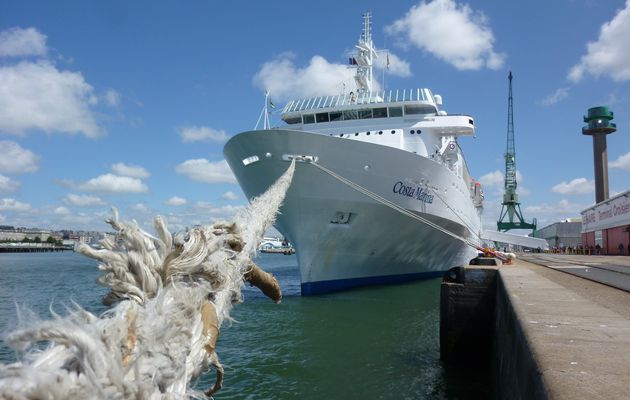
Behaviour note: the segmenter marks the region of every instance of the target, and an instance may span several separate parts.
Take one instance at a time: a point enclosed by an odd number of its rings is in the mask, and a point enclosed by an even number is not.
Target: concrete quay
[[[449,271],[442,282],[440,340],[442,357],[446,364],[465,362],[469,364],[491,362],[495,384],[495,398],[500,399],[630,399],[630,293],[518,259],[514,265],[493,267],[468,266]]]

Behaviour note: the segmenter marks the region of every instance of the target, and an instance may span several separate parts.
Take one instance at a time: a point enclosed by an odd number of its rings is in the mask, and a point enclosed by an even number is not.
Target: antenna
[[[270,95],[269,90],[265,91],[265,97],[263,109],[262,109],[256,124],[254,128],[254,130],[258,130],[259,125],[261,121],[262,118],[263,121],[263,130],[267,130],[270,129],[270,122],[269,115],[268,106],[270,102],[270,98],[269,100]]]
[[[379,57],[373,45],[371,29],[372,27],[372,17],[369,11],[363,14],[363,32],[356,46],[355,46],[358,50],[356,55],[350,59],[350,64],[356,67],[355,79],[357,86],[358,93],[370,93],[372,90],[373,72],[373,60]]]

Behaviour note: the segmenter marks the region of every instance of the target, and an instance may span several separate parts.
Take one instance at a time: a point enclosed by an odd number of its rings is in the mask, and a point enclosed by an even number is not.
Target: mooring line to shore
[[[306,160],[307,163],[312,165],[348,186],[380,203],[427,225],[451,237],[464,243],[469,246],[479,250],[480,246],[472,241],[457,234],[429,220],[399,206],[393,202],[346,178],[325,167],[314,160]],[[466,225],[469,230],[470,228]]]

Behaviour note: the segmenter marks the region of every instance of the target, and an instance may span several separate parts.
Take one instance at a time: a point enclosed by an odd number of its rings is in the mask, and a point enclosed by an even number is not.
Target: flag
[[[272,101],[270,97],[269,100],[269,106],[274,109],[275,109],[275,105]]]
[[[386,68],[389,69],[390,61],[389,57],[389,53],[387,53],[386,58]]]

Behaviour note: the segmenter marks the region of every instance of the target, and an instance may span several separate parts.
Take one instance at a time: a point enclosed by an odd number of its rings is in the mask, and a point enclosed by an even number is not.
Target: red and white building
[[[582,246],[595,249],[599,246],[600,254],[616,255],[620,254],[629,255],[630,241],[630,189],[582,211]]]

